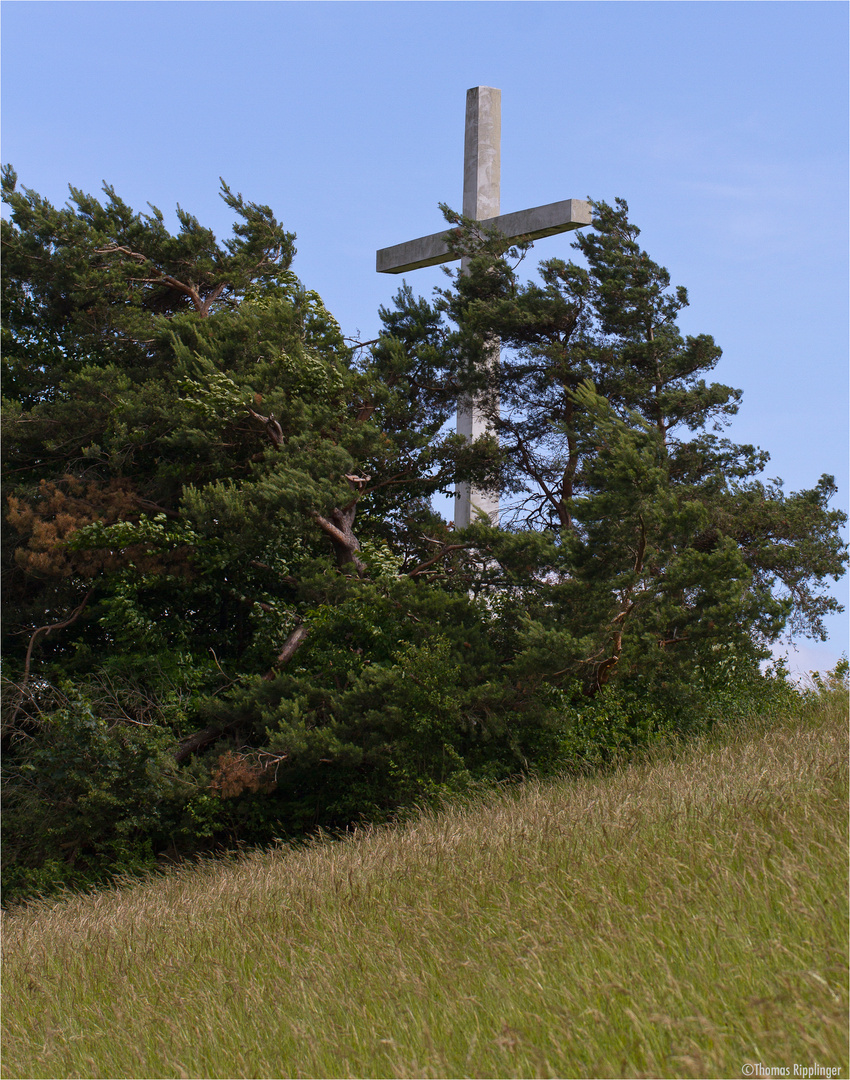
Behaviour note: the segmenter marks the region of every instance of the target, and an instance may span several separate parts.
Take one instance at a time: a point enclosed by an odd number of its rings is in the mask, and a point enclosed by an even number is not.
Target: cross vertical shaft
[[[500,215],[500,168],[501,90],[480,86],[468,90],[465,121],[463,215],[480,222],[483,227],[496,229],[508,239],[535,240],[580,228],[592,223],[592,205],[584,200],[568,199],[504,215]],[[376,254],[376,272],[395,274],[452,261],[459,257],[450,241],[452,231],[444,231],[378,250]],[[475,439],[491,430],[486,419],[498,414],[498,369],[500,361],[500,343],[494,338],[485,350],[490,386],[488,397],[465,397],[458,402],[457,433],[469,439]],[[469,525],[473,512],[483,511],[495,525],[499,522],[499,499],[472,489],[465,483],[458,485],[455,502],[455,524],[459,529]],[[467,267],[467,260],[461,259],[462,273]]]
[[[465,216],[480,220],[498,216],[500,212],[500,150],[501,128],[501,90],[493,88],[480,86],[467,90],[464,159],[464,182],[462,211]]]
[[[500,150],[501,128],[501,90],[480,85],[468,90],[466,105],[464,159],[463,215],[478,221],[498,217],[500,213]],[[473,507],[487,514],[494,525],[498,523],[499,499],[471,489],[468,483],[458,484],[455,509],[455,526],[462,529],[470,524]],[[474,440],[488,430],[486,418],[473,398],[465,397],[458,404],[457,433]],[[487,364],[498,367],[500,354],[498,342],[494,342],[488,351]],[[462,273],[467,271],[467,259],[461,261]]]

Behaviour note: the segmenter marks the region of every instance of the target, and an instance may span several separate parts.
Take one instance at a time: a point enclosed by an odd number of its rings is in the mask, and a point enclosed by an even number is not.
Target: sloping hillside
[[[4,1075],[10,1077],[507,1077],[808,1075],[795,1069],[847,1069],[847,721],[843,701],[832,699],[807,715],[764,730],[737,730],[606,777],[535,784],[357,838],[174,870],[166,878],[21,910],[4,916]]]

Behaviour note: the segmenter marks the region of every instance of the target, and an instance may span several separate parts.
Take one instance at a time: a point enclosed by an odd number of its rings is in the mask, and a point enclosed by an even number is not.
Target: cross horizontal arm
[[[486,228],[495,228],[509,239],[526,238],[533,240],[579,228],[592,223],[592,209],[590,203],[584,200],[570,199],[483,220],[480,224]],[[446,237],[454,230],[447,230],[390,247],[378,250],[376,256],[376,272],[398,274],[411,270],[454,260],[461,257],[450,252]]]

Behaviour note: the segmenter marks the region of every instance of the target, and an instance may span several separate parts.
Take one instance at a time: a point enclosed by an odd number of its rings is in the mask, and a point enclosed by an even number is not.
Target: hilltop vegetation
[[[604,776],[537,781],[421,815],[404,825],[170,870],[165,877],[28,906],[4,917],[4,1077],[412,1077],[716,1077],[798,1066],[847,1070],[847,687],[839,684],[801,701],[792,714],[724,728],[677,751],[668,747]]]
[[[3,383],[4,880],[6,901],[65,886],[83,886],[180,856],[390,819],[399,809],[516,776],[593,768],[662,736],[707,731],[717,719],[754,715],[791,694],[780,676],[759,671],[771,644],[787,631],[823,636],[823,615],[837,608],[827,585],[847,564],[831,477],[790,495],[762,476],[768,454],[721,436],[741,393],[706,379],[721,354],[710,335],[685,336],[676,323],[688,295],[639,245],[625,202],[595,204],[594,226],[574,242],[581,262],[548,260],[533,283],[517,277],[521,249],[446,211],[471,270],[426,302],[405,286],[382,312],[381,337],[361,346],[345,338],[320,298],[293,273],[294,239],[267,208],[221,188],[236,225],[223,243],[183,209],[174,235],[157,209],[137,214],[108,186],[102,201],[73,188],[68,206],[55,208],[4,170]],[[431,497],[465,482],[501,494],[503,521],[454,530],[433,511]],[[492,434],[468,442],[445,432],[458,400],[471,394],[489,414]],[[494,336],[503,343],[499,373],[482,361]]]

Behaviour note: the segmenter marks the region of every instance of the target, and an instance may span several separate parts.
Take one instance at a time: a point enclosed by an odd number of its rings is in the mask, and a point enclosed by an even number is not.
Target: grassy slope
[[[355,839],[175,871],[161,880],[30,907],[4,917],[4,1075],[10,1077],[741,1076],[743,1065],[840,1067],[847,1078],[846,863],[847,754],[845,705],[834,699],[814,715],[765,730],[740,731],[604,778],[537,785]]]

